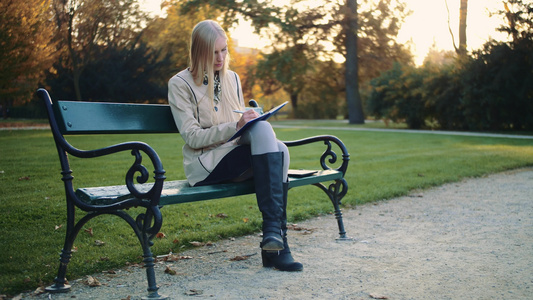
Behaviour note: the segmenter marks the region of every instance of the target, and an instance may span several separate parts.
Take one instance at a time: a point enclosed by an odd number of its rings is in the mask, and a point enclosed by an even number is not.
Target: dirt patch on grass
[[[41,128],[46,129],[44,128],[49,128],[49,123],[35,122],[28,121],[30,122],[14,121],[3,121],[1,122],[0,123],[0,128],[5,129],[15,129],[36,128]]]

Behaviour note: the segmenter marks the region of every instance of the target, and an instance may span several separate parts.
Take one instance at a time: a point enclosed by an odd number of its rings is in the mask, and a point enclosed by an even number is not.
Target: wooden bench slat
[[[289,177],[289,188],[301,186],[314,184],[327,181],[331,181],[341,179],[344,177],[343,172],[336,170],[329,169],[331,170],[320,170],[313,174],[309,176],[297,178],[298,177]]]
[[[207,200],[244,195],[255,193],[255,190],[253,181],[249,181],[238,183],[219,184],[195,187],[190,187],[186,180],[178,180],[174,181],[165,181],[159,204],[166,205]],[[125,185],[103,187],[81,188],[75,192],[84,202],[96,205],[103,205],[115,203],[119,201],[131,198],[131,196]],[[289,177],[289,188],[300,186],[313,184],[326,181],[332,181],[343,177],[342,172],[334,170],[321,170],[310,176],[298,178]],[[145,191],[151,187],[149,184],[144,187],[140,187],[139,191]]]

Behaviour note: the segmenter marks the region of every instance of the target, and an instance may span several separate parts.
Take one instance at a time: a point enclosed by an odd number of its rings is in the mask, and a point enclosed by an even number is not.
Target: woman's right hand
[[[237,131],[244,126],[247,122],[260,116],[254,109],[248,109],[243,113],[241,117],[237,123],[236,129]]]

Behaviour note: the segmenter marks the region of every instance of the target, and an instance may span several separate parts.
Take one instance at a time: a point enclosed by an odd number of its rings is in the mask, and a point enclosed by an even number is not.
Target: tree
[[[353,118],[357,113],[359,105],[353,96],[349,96],[350,89],[356,91],[358,97],[359,92],[358,83],[367,82],[378,76],[383,72],[392,68],[395,62],[407,63],[412,60],[412,56],[406,48],[395,41],[404,18],[409,14],[404,3],[400,1],[382,0],[374,2],[370,1],[359,2],[355,17],[357,21],[357,35],[352,42],[347,40],[354,31],[348,25],[350,14],[335,13],[340,18],[345,18],[339,20],[344,26],[335,39],[335,43],[338,53],[342,53],[346,60],[346,76],[349,72],[349,68],[355,68],[357,73],[351,76],[355,79],[347,79],[346,86],[346,96],[348,105],[350,123],[358,123]],[[357,55],[350,53],[355,50],[348,49],[348,44],[352,44],[352,49],[356,49]],[[357,60],[357,66],[348,60]],[[360,119],[364,118],[361,111]],[[354,101],[351,108],[350,101]]]
[[[533,39],[533,3],[525,3],[521,0],[510,0],[503,2],[504,10],[496,13],[504,16],[508,24],[500,26],[497,30],[502,32],[506,32],[512,37],[513,43],[518,43],[520,39]]]
[[[321,118],[332,119],[336,119],[339,114],[346,114],[345,108],[346,100],[343,94],[338,91],[344,88],[344,69],[343,64],[330,60],[327,61],[317,60],[313,62],[313,69],[317,71],[309,75],[309,81],[313,83],[308,85],[301,93],[303,101],[299,104],[299,108],[295,117],[305,119],[317,119]]]
[[[359,66],[359,82],[367,82],[378,76],[383,72],[392,68],[395,62],[408,63],[412,63],[412,55],[405,46],[396,42],[396,38],[404,20],[410,13],[403,2],[391,0],[381,0],[376,2],[367,1],[359,4],[362,7],[358,9],[357,23],[358,29],[357,45]],[[345,55],[347,52],[345,48],[346,41],[345,40],[346,33],[342,30],[335,38],[336,51]],[[343,15],[338,13],[335,15]]]
[[[114,47],[119,49],[138,42],[147,17],[139,8],[137,0],[123,0],[117,1],[95,0],[88,1],[84,0],[52,0],[52,7],[56,24],[56,39],[59,44],[59,50],[63,56],[60,61],[66,65],[59,67],[72,71],[72,82],[76,99],[82,100],[82,91],[80,87],[80,82],[83,72],[87,65],[99,60],[98,53],[101,47]]]
[[[2,117],[8,118],[7,112],[9,107],[27,102],[31,98],[31,94],[36,90],[39,81],[44,75],[44,71],[50,67],[54,59],[54,46],[51,42],[51,30],[47,12],[49,1],[37,0],[20,1],[12,0],[0,1],[0,104],[2,108]]]
[[[256,75],[263,83],[266,95],[274,93],[281,87],[290,97],[292,107],[296,112],[298,109],[298,96],[307,84],[307,73],[311,68],[310,60],[306,56],[307,51],[303,51],[307,45],[299,44],[292,47],[281,50],[274,50],[274,52],[265,55],[264,58],[259,60],[256,67]],[[273,78],[277,80],[274,81],[270,80]]]
[[[273,42],[269,53],[263,53],[263,58],[258,61],[255,74],[258,80],[263,87],[267,95],[274,93],[279,89],[283,89],[289,96],[294,113],[298,115],[299,99],[302,91],[309,86],[311,81],[310,76],[314,71],[313,65],[323,51],[323,48],[320,42],[326,35],[328,25],[320,26],[319,23],[324,17],[324,7],[320,7],[314,10],[310,10],[301,12],[294,7],[285,7],[278,16],[284,23],[278,23],[279,29],[271,31],[270,38]],[[312,28],[313,34],[309,34]]]
[[[446,7],[448,11],[448,26],[454,48],[457,54],[464,57],[467,53],[467,37],[466,33],[467,23],[467,12],[468,0],[460,0],[459,28],[459,45],[457,48],[455,41],[454,35],[450,25],[449,17],[450,13],[449,12],[447,0],[445,0]]]
[[[157,102],[161,99],[167,99],[167,92],[166,83],[170,75],[164,72],[171,64],[168,57],[163,57],[160,52],[149,48],[145,43],[141,42],[130,47],[119,48],[115,46],[97,48],[96,52],[99,58],[86,64],[84,68],[83,77],[79,84],[80,90],[84,91],[84,100],[94,101],[133,102]],[[50,76],[47,83],[57,97],[71,99],[74,95],[69,78],[71,71],[66,69],[58,69],[57,75]]]
[[[188,67],[189,45],[191,32],[196,24],[201,21],[207,19],[217,19],[221,14],[219,10],[208,5],[199,6],[185,14],[183,12],[183,8],[186,2],[180,1],[172,1],[166,3],[167,10],[167,14],[165,18],[157,18],[149,22],[144,33],[143,38],[150,47],[161,50],[163,55],[169,55],[172,64],[170,67],[176,72]]]
[[[467,12],[468,0],[461,0],[460,5],[460,10],[459,31],[459,49],[456,49],[459,55],[466,55],[467,39],[466,31],[467,25]]]
[[[364,124],[364,117],[361,100],[359,92],[358,66],[357,49],[357,35],[358,31],[357,22],[357,0],[346,0],[348,8],[346,16],[347,23],[346,27],[346,70],[345,74],[346,78],[346,98],[348,106],[349,122],[351,124]]]

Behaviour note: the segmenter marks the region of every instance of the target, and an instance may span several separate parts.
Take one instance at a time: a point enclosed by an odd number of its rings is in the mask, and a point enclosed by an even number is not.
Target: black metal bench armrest
[[[323,170],[329,170],[333,169],[342,172],[344,176],[347,170],[348,164],[350,159],[348,151],[344,144],[341,140],[334,136],[328,135],[321,135],[293,141],[282,141],[286,146],[291,147],[309,144],[317,142],[322,142],[326,145],[326,149],[320,157],[320,165]],[[330,167],[337,162],[337,154],[333,150],[332,143],[336,144],[342,153],[342,162],[339,167],[334,168]]]
[[[80,150],[71,145],[64,137],[59,128],[55,114],[52,106],[52,102],[46,90],[40,89],[38,93],[45,101],[51,128],[57,147],[61,163],[63,178],[69,198],[81,209],[87,211],[105,211],[128,208],[136,206],[152,207],[156,217],[161,214],[158,211],[158,206],[161,193],[163,186],[163,182],[166,178],[162,163],[160,158],[154,149],[147,144],[142,142],[129,142],[118,144],[103,148],[92,150]],[[131,154],[135,157],[135,161],[126,173],[125,179],[127,188],[134,197],[107,205],[92,205],[81,201],[75,193],[72,184],[72,178],[67,153],[73,156],[81,158],[94,158],[131,150]],[[155,182],[149,190],[142,192],[134,186],[136,183],[143,184],[147,182],[149,178],[149,173],[146,167],[142,163],[142,151],[147,155],[153,165]]]
[[[163,183],[166,178],[161,160],[155,150],[147,144],[142,142],[126,142],[94,150],[82,150],[75,148],[69,144],[62,145],[62,149],[73,156],[81,158],[93,158],[105,156],[126,151],[131,151],[131,155],[135,157],[133,164],[127,171],[125,177],[125,182],[128,189],[131,194],[136,199],[129,199],[110,205],[101,207],[119,209],[134,206],[158,206],[159,200],[163,186]],[[134,185],[138,184],[145,184],[149,178],[149,171],[142,163],[143,156],[142,151],[149,158],[153,166],[154,180],[153,186],[148,190],[143,192]],[[149,203],[145,203],[144,200],[149,200]],[[95,210],[94,206],[89,210]]]

